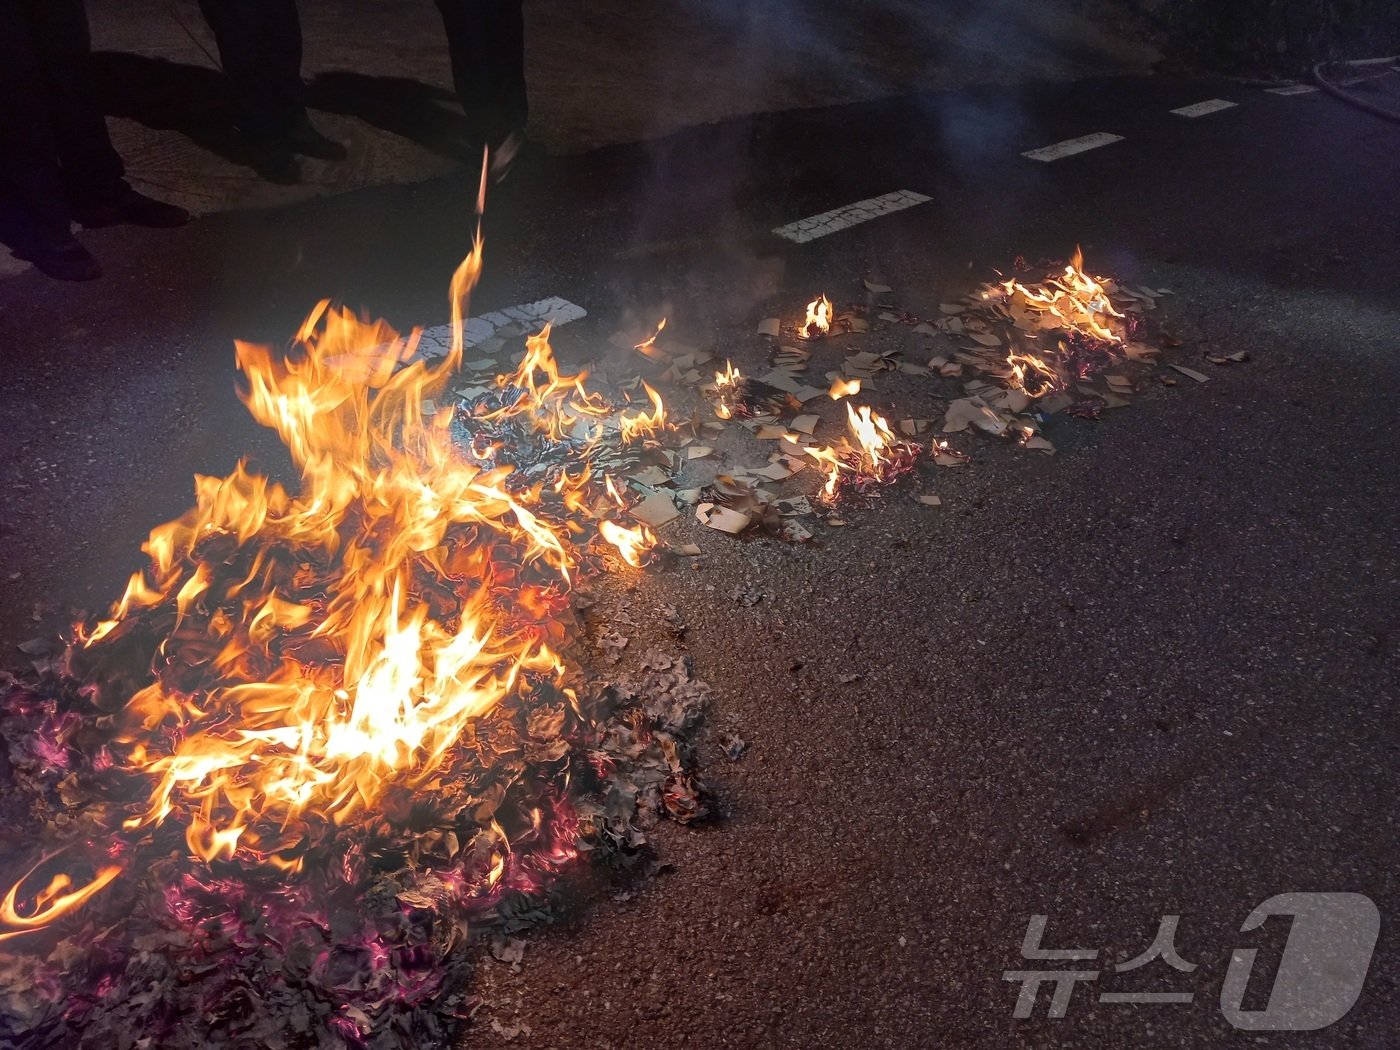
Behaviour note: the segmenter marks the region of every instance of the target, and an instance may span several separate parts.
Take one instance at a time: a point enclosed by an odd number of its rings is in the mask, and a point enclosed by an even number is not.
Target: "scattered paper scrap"
[[[967,430],[970,426],[974,426],[991,434],[999,436],[1005,433],[1010,421],[977,397],[955,399],[949,405],[944,419],[943,431],[949,433]]]
[[[1173,363],[1170,367],[1181,374],[1190,378],[1199,383],[1204,383],[1208,381],[1209,377],[1200,372],[1179,364]]]
[[[696,510],[697,520],[707,527],[733,535],[737,535],[749,528],[753,520],[750,515],[708,502],[697,504]]]
[[[631,515],[654,529],[663,526],[679,516],[679,512],[670,498],[661,492],[653,492],[631,508]]]
[[[1248,350],[1243,350],[1227,354],[1220,354],[1206,353],[1206,359],[1211,363],[1219,366],[1223,366],[1235,363],[1243,363],[1250,360],[1250,356]]]
[[[651,465],[640,471],[629,475],[630,479],[649,488],[655,488],[668,483],[671,479],[671,474],[658,465]]]

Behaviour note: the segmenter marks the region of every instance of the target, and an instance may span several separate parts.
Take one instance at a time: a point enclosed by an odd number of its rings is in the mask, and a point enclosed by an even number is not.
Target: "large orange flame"
[[[302,477],[296,495],[239,465],[227,478],[196,477],[196,505],[181,518],[153,530],[144,548],[149,560],[104,621],[81,633],[79,645],[90,650],[119,640],[125,623],[140,617],[166,631],[151,681],[132,696],[118,717],[120,761],[152,784],[143,810],[122,825],[133,836],[173,818],[184,825],[188,849],[203,860],[235,856],[295,871],[313,828],[342,825],[376,806],[388,785],[426,785],[468,726],[529,679],[548,678],[563,689],[564,668],[557,654],[568,590],[587,551],[577,538],[605,498],[604,479],[589,463],[604,431],[593,424],[613,410],[583,387],[584,376],[560,374],[546,330],[530,338],[516,374],[499,377],[502,406],[474,420],[517,425],[545,439],[571,438],[579,463],[523,488],[512,464],[484,466],[453,442],[453,409],[432,409],[462,359],[465,303],[482,269],[480,237],[451,280],[453,347],[437,366],[415,358],[416,340],[322,302],[310,314],[289,354],[239,342],[236,355],[249,411],[284,440]],[[108,866],[79,891],[61,876],[35,897],[13,888],[0,907],[0,920],[13,934],[37,929],[79,906],[120,873]],[[598,527],[629,564],[637,565],[655,537],[602,520]],[[647,386],[652,411],[620,420],[624,439],[659,428],[666,418],[660,395]]]

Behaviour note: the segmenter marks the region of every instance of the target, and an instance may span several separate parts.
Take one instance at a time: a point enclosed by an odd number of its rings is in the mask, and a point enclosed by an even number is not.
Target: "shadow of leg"
[[[308,105],[313,109],[355,117],[373,126],[408,139],[441,155],[457,159],[479,155],[479,145],[473,145],[470,127],[457,106],[452,92],[408,78],[366,75],[347,71],[332,71],[315,76],[308,88]]]
[[[92,55],[95,79],[106,115],[131,119],[151,129],[176,131],[208,151],[240,165],[250,165],[248,150],[235,129],[237,109],[230,85],[219,70],[147,56],[116,52],[96,52]]]

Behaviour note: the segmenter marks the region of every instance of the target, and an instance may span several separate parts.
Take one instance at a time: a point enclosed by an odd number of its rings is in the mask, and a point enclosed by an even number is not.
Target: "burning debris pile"
[[[998,436],[1013,435],[1031,448],[1053,449],[1039,434],[1039,421],[1060,411],[1084,418],[1096,418],[1104,407],[1121,407],[1136,386],[1125,368],[1153,363],[1159,352],[1140,338],[1143,317],[1167,291],[1131,287],[1085,273],[1079,249],[1061,271],[1030,285],[1015,277],[986,285],[960,302],[942,305],[939,328],[976,345],[964,345],[954,356],[934,358],[929,365],[944,375],[959,375],[965,365],[989,378],[966,383],[967,397],[950,403],[943,431],[953,432],[973,427]],[[1106,388],[1095,385],[1101,377]]]
[[[708,699],[686,660],[651,651],[631,673],[591,679],[571,659],[589,596],[579,585],[611,565],[702,553],[698,545],[656,539],[687,505],[702,526],[735,535],[761,527],[796,543],[813,539],[812,518],[841,526],[844,508],[867,504],[926,462],[941,469],[970,461],[924,418],[888,419],[863,400],[894,375],[935,386],[961,378],[962,396],[947,398],[941,433],[979,432],[1052,453],[1040,426],[1056,413],[1089,418],[1126,402],[1157,354],[1142,340],[1141,319],[1163,293],[1089,276],[1078,256],[1040,281],[1000,279],[923,321],[888,304],[889,286],[867,281],[870,304],[842,310],[820,294],[796,325],[769,318],[758,327],[768,362],[753,375],[662,333],[613,339],[648,363],[653,375],[609,386],[620,404],[559,369],[546,325],[504,369],[495,356],[464,361],[462,305],[481,268],[480,243],[454,276],[452,350],[436,365],[418,357],[416,342],[321,303],[286,356],[239,343],[245,404],[287,444],[303,478],[295,495],[240,465],[228,478],[197,477],[195,508],[150,534],[148,560],[106,619],[83,624],[38,685],[10,683],[0,716],[13,767],[48,849],[0,903],[0,1045],[399,1047],[437,1039],[475,1007],[466,987],[467,941],[548,918],[563,872],[582,855],[634,857],[654,822],[705,817],[691,739]],[[774,449],[762,465],[707,470],[715,439],[734,427]],[[885,325],[953,348],[915,361],[905,349],[861,350],[852,344]],[[656,389],[691,387],[696,411],[676,420]],[[628,640],[604,630],[594,643],[614,663]]]
[[[444,393],[462,364],[462,303],[480,268],[480,243],[453,279],[455,346],[438,367],[415,359],[415,342],[321,303],[286,356],[239,343],[245,404],[285,441],[303,478],[295,495],[240,465],[228,478],[197,477],[195,508],[150,534],[147,559],[107,618],[83,625],[37,687],[10,683],[2,709],[11,762],[49,849],[0,902],[1,1044],[31,1047],[114,1046],[399,1047],[438,1039],[472,1008],[463,977],[466,939],[476,930],[510,931],[547,915],[559,874],[584,851],[624,857],[637,851],[655,820],[695,821],[707,813],[689,742],[708,695],[685,661],[654,652],[636,675],[613,683],[585,680],[563,657],[578,636],[577,584],[617,558],[636,565],[655,541],[646,527],[617,522],[628,502],[608,470],[638,468],[665,409],[652,390],[649,411],[618,410],[556,366],[546,331],[529,338],[519,367],[480,392]]]
[[[790,325],[775,317],[760,322],[757,333],[767,346],[767,369],[746,375],[729,359],[709,383],[704,378],[714,356],[660,339],[666,322],[635,348],[662,370],[657,382],[694,386],[708,402],[715,419],[690,421],[673,472],[715,453],[707,442],[736,424],[759,440],[778,442],[766,464],[716,474],[708,484],[689,488],[661,477],[633,478],[659,497],[693,505],[699,523],[734,535],[759,526],[796,542],[814,537],[801,519],[820,514],[828,524],[843,525],[842,507],[869,502],[924,461],[943,467],[965,467],[970,453],[953,447],[947,436],[924,438],[936,425],[932,418],[904,418],[892,424],[869,404],[854,404],[890,376],[963,379],[962,396],[948,397],[941,428],[943,436],[976,431],[1047,453],[1055,452],[1041,428],[1055,414],[1094,419],[1103,409],[1123,406],[1155,363],[1159,351],[1143,340],[1143,317],[1167,291],[1132,287],[1086,273],[1079,251],[1066,263],[1055,264],[1041,282],[1019,276],[987,284],[958,302],[941,304],[939,319],[927,322],[890,304],[891,286],[867,280],[868,303],[841,310],[824,293],[808,302],[801,319]],[[922,339],[953,344],[921,362],[904,349],[858,350],[858,341],[883,329],[903,329]],[[782,497],[767,487],[795,477],[810,465],[821,471],[822,485]],[[817,429],[830,426],[819,406],[848,398],[837,437],[818,442]],[[834,363],[821,379],[809,378],[814,362],[826,358]],[[1201,374],[1174,364],[1178,372],[1203,381]],[[938,497],[920,493],[919,502],[937,505]],[[635,345],[619,333],[617,346]]]

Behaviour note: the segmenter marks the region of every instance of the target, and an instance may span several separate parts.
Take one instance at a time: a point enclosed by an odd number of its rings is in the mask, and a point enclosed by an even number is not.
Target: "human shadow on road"
[[[177,131],[199,146],[234,163],[252,166],[247,150],[236,130],[237,105],[231,87],[219,70],[155,57],[121,52],[95,52],[92,65],[106,115],[132,119],[151,129]],[[368,124],[410,140],[444,156],[457,159],[471,154],[469,128],[452,91],[403,77],[373,76],[347,71],[330,71],[317,76],[308,83],[307,104],[311,109],[354,117]]]
[[[93,73],[105,114],[131,119],[151,129],[176,131],[206,150],[238,164],[249,164],[247,153],[235,129],[236,106],[231,88],[219,70],[155,57],[121,52],[95,52],[92,57]]]
[[[312,109],[354,117],[376,127],[412,141],[444,156],[459,159],[468,153],[469,127],[452,91],[405,77],[376,76],[341,70],[318,74],[309,84],[307,102]]]

